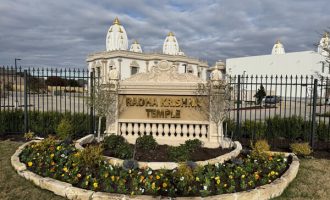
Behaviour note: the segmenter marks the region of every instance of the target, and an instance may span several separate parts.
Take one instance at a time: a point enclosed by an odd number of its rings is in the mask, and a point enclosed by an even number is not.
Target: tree
[[[114,122],[112,121],[115,120],[115,115],[117,108],[117,100],[118,96],[117,89],[117,85],[112,83],[107,83],[105,84],[96,84],[94,88],[94,92],[92,92],[90,100],[88,102],[89,106],[93,106],[95,109],[98,116],[98,131],[97,140],[100,141],[101,135],[101,124],[102,120],[104,117],[108,117],[107,119],[108,123]]]
[[[256,99],[257,97],[257,104],[260,105],[262,101],[262,100],[266,95],[265,89],[264,88],[262,84],[261,83],[260,87],[257,92],[254,96]]]
[[[206,114],[210,116],[210,120],[216,124],[216,131],[219,136],[219,127],[223,124],[221,123],[225,120],[230,109],[230,91],[231,89],[228,84],[221,80],[219,81],[213,81],[211,80],[204,84],[203,83],[199,84],[198,85],[197,94],[201,96],[206,96],[208,97],[209,107],[208,109],[200,110],[201,112],[205,112]]]

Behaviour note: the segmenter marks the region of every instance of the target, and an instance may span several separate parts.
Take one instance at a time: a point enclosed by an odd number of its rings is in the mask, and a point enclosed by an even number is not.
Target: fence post
[[[317,94],[318,80],[316,79],[314,79],[313,95],[312,114],[312,128],[310,138],[310,144],[313,150],[314,146],[314,141],[315,143],[314,139],[316,130],[316,110],[317,98]]]
[[[239,111],[240,105],[240,92],[241,94],[240,87],[241,87],[240,84],[240,77],[241,79],[240,75],[238,75],[237,88],[237,97],[236,104],[237,102],[236,109],[236,136],[237,136],[241,135],[238,133],[240,133],[240,129],[239,127],[240,123],[239,118],[240,120],[240,109]]]
[[[94,95],[93,97],[94,93],[94,86],[93,81],[94,83],[94,72],[92,72],[94,71],[90,72],[90,100],[91,104],[90,109],[90,134],[94,134],[94,119],[93,110],[94,112],[93,104],[92,104],[94,100],[93,101]]]
[[[24,133],[27,133],[28,131],[28,107],[27,103],[28,103],[27,99],[28,99],[27,93],[28,89],[27,82],[27,70],[24,70]]]

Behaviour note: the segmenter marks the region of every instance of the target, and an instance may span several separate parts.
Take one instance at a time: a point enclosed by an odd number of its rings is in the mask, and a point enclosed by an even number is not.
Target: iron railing
[[[330,128],[329,124],[330,110],[330,101],[329,97],[330,93],[330,89],[329,78],[325,77],[301,76],[244,76],[239,75],[235,76],[227,76],[227,82],[230,86],[231,96],[227,123],[225,123],[225,129],[228,135],[240,140],[243,144],[248,145],[251,141],[264,138],[271,142],[273,148],[289,148],[289,144],[293,142],[300,142],[304,141],[309,142],[312,147],[316,149],[329,149],[330,143]]]

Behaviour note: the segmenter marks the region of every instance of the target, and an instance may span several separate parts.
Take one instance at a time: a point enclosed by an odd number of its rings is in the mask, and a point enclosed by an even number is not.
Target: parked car
[[[265,96],[262,101],[262,105],[274,105],[281,102],[281,97],[279,96]]]

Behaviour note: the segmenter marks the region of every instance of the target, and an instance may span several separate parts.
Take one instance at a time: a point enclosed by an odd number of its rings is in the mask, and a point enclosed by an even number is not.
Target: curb
[[[215,158],[203,161],[199,161],[195,162],[196,164],[204,166],[209,164],[222,163],[238,156],[240,153],[242,149],[242,145],[237,141],[235,141],[234,144],[235,149],[228,153]],[[172,170],[173,169],[178,167],[178,163],[174,162],[138,162],[138,166],[142,168],[149,168],[153,170],[166,169]],[[80,150],[84,149],[82,145],[87,144],[94,140],[94,136],[95,135],[91,134],[80,139],[75,142],[75,147]],[[105,156],[103,156],[109,163],[113,165],[122,166],[124,161],[124,160],[117,158]]]
[[[62,196],[72,200],[103,200],[107,199],[118,200],[136,200],[173,199],[168,197],[141,195],[131,196],[122,194],[114,193],[96,192],[75,187],[68,183],[59,181],[51,178],[45,178],[31,172],[27,170],[25,165],[19,161],[19,156],[22,151],[24,147],[32,142],[39,142],[37,141],[31,141],[24,144],[18,148],[11,158],[11,163],[14,168],[18,174],[26,179],[32,181],[36,185],[43,189],[48,190],[60,196]],[[181,200],[186,200],[190,199],[195,200],[213,200],[217,199],[234,200],[240,199],[243,200],[264,200],[273,198],[281,195],[290,182],[295,178],[298,172],[299,166],[299,159],[293,154],[288,154],[293,156],[292,162],[286,172],[282,176],[271,183],[261,186],[249,191],[245,191],[236,193],[224,194],[212,196],[204,197],[178,197],[174,199]]]

